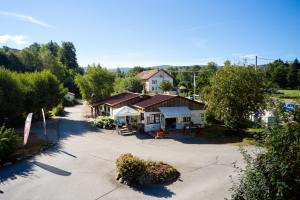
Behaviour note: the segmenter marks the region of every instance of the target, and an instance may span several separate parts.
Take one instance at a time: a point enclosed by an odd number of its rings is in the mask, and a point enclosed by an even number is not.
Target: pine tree
[[[288,81],[288,84],[289,88],[294,89],[298,88],[299,86],[299,80],[300,82],[298,75],[298,73],[300,69],[300,65],[298,60],[296,59],[295,58],[294,62],[289,65],[288,73],[287,77]]]

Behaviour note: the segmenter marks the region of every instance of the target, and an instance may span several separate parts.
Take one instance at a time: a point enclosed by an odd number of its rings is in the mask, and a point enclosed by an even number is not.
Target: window
[[[203,113],[199,114],[201,115],[201,119],[204,120],[204,116],[205,117]]]
[[[140,115],[140,119],[143,120],[144,120],[144,113],[141,113]]]
[[[157,84],[157,80],[152,80],[152,84]]]
[[[147,119],[147,124],[159,124],[160,122],[160,114],[152,114],[148,116]]]
[[[183,122],[191,122],[191,117],[183,117]]]

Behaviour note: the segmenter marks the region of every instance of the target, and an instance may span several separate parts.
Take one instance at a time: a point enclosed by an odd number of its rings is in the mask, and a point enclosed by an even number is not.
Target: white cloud
[[[19,19],[19,20],[31,23],[42,26],[48,28],[52,28],[54,27],[50,25],[43,21],[37,19],[31,16],[19,14],[18,13],[10,12],[0,11],[0,15],[7,16],[9,16]]]
[[[29,41],[28,41],[26,36],[22,35],[10,35],[6,34],[4,35],[0,35],[0,43],[4,43],[4,44],[9,42],[13,42],[18,45],[24,45],[29,44]]]

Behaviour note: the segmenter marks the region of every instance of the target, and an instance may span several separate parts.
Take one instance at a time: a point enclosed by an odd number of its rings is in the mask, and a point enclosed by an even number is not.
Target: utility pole
[[[257,68],[257,64],[258,58],[256,54],[255,59],[255,71]]]
[[[195,76],[195,72],[194,75],[193,79],[194,85],[194,96],[193,94],[194,98],[193,100],[195,100],[195,95],[196,89],[196,85]]]

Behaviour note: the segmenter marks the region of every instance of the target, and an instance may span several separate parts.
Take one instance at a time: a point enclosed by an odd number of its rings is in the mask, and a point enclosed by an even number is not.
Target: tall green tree
[[[88,67],[85,74],[83,75],[77,75],[75,79],[76,84],[79,88],[81,94],[83,98],[89,102],[91,102],[108,97],[109,96],[110,96],[113,91],[113,86],[115,78],[115,74],[112,72],[106,69],[99,66],[98,66],[93,65]]]
[[[226,126],[230,128],[237,128],[241,126],[245,120],[247,120],[251,114],[263,111],[266,105],[266,93],[267,89],[264,76],[260,71],[256,71],[253,67],[226,66],[219,70],[212,78],[209,87],[207,87],[207,96],[204,96],[208,106],[208,110],[213,112],[217,119],[223,120]]]
[[[231,66],[231,62],[228,60],[227,60],[224,62],[224,66]]]
[[[137,75],[139,73],[145,70],[144,68],[139,66],[136,66],[128,70],[127,74],[126,72],[126,77],[133,77]]]
[[[167,91],[171,91],[173,87],[172,83],[169,81],[165,81],[165,80],[161,82],[159,86],[159,87],[163,92]]]
[[[178,72],[176,76],[176,80],[177,79],[179,83],[177,84],[180,86],[184,86],[189,90],[193,89],[192,88],[193,82],[193,74],[189,67],[180,67],[178,70]]]
[[[74,69],[78,68],[78,66],[76,54],[76,49],[73,43],[71,42],[62,42],[62,44],[59,53],[59,58],[60,62],[68,68],[70,69]]]
[[[271,79],[273,83],[277,84],[279,87],[284,89],[285,88],[288,86],[288,82],[287,75],[288,69],[286,65],[278,65],[274,70],[272,73],[272,79]]]
[[[125,91],[134,92],[140,93],[143,89],[143,84],[140,79],[139,79],[136,77],[128,77],[126,78],[118,78],[115,80],[115,84],[114,89],[116,93],[125,92]]]
[[[201,68],[197,76],[196,82],[196,86],[200,92],[204,87],[205,87],[209,85],[210,83],[210,78],[217,72],[218,68],[217,64],[213,62],[209,62],[207,65]]]
[[[297,58],[296,60],[295,58],[294,62],[289,65],[287,77],[288,83],[289,88],[294,89],[298,88],[300,85],[300,79],[298,79],[298,73],[300,70],[300,64]]]
[[[42,68],[42,62],[40,59],[39,54],[34,51],[30,48],[24,48],[26,49],[22,49],[18,54],[18,56],[24,67],[22,71],[27,72],[40,71]]]
[[[121,71],[122,70],[118,67],[117,66],[116,72],[116,76],[120,78],[124,78],[125,77],[125,73]]]
[[[11,124],[18,120],[22,120],[26,113],[33,112],[40,114],[40,109],[43,108],[49,110],[61,102],[66,92],[62,85],[53,74],[48,71],[28,73],[17,73],[0,67],[0,124],[4,123]]]
[[[1,124],[6,122],[12,121],[21,116],[25,109],[23,103],[25,99],[24,98],[24,94],[21,88],[21,84],[20,83],[9,70],[0,67],[0,118],[0,122]]]
[[[280,88],[286,88],[288,84],[287,76],[288,72],[288,64],[283,62],[282,60],[278,59],[273,62],[266,65],[263,68],[265,72],[266,77],[269,82],[270,85],[272,85],[276,86]]]

